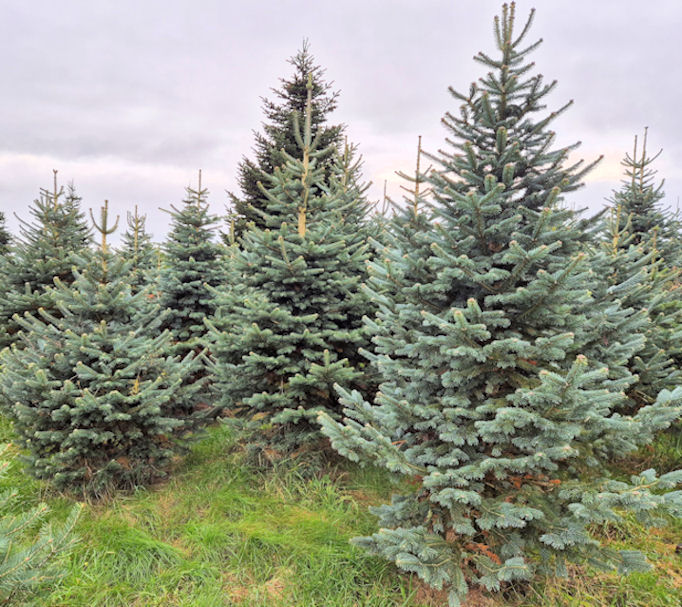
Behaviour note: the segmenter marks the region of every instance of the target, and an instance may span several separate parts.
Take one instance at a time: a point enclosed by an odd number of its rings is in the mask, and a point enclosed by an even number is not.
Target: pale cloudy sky
[[[502,2],[485,0],[127,0],[0,0],[0,42],[2,85],[0,100],[0,206],[14,232],[17,225],[14,212],[23,218],[41,186],[50,186],[54,167],[63,183],[73,181],[86,209],[109,199],[111,207],[122,216],[137,203],[147,215],[156,240],[163,238],[169,217],[157,209],[179,202],[201,167],[214,211],[223,214],[228,190],[236,190],[236,167],[242,155],[251,153],[253,131],[262,121],[260,98],[291,71],[286,61],[308,37],[313,54],[342,93],[333,120],[347,124],[350,139],[359,144],[372,197],[379,199],[387,178],[389,195],[400,196],[396,170],[412,171],[418,134],[429,151],[442,146],[446,134],[439,121],[445,112],[459,107],[446,91],[449,85],[464,92],[483,69],[471,59],[479,50],[494,52],[492,21]],[[605,159],[584,188],[567,199],[572,205],[597,209],[621,178],[620,159],[632,146],[633,136],[648,126],[650,151],[664,150],[655,167],[666,180],[667,202],[674,207],[682,191],[682,114],[680,110],[682,3],[678,0],[518,0],[518,21],[523,21],[533,5],[538,13],[529,38],[545,40],[534,56],[539,72],[560,82],[549,103],[552,110],[572,98],[576,103],[555,125],[560,145],[582,140],[579,156],[590,160],[604,153]]]

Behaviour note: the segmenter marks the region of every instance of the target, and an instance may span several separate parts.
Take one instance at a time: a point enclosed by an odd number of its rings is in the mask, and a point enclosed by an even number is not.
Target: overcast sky
[[[417,137],[421,133],[425,150],[441,148],[446,133],[439,123],[445,111],[459,108],[446,87],[467,91],[470,82],[484,74],[472,58],[479,50],[494,52],[492,22],[502,2],[487,0],[149,0],[26,0],[0,0],[0,43],[3,88],[0,97],[0,208],[16,232],[15,212],[23,218],[41,186],[51,186],[53,167],[64,184],[73,181],[85,207],[98,208],[106,197],[124,222],[126,210],[137,204],[146,214],[156,241],[164,237],[169,217],[157,209],[178,203],[201,167],[214,212],[223,214],[228,190],[236,190],[236,164],[249,151],[262,119],[260,99],[292,71],[287,61],[308,37],[312,53],[341,94],[333,121],[347,123],[349,138],[360,146],[372,198],[380,199],[386,178],[390,195],[400,196],[396,170],[413,171]],[[632,148],[633,136],[649,126],[649,150],[664,149],[655,166],[666,181],[667,202],[674,207],[682,191],[682,114],[680,110],[682,3],[678,0],[519,0],[517,21],[523,21],[533,5],[538,11],[529,38],[545,40],[534,56],[539,73],[560,83],[549,102],[552,110],[572,98],[576,103],[555,125],[560,145],[582,140],[579,156],[590,160],[604,153],[605,159],[580,191],[570,195],[569,204],[597,209],[623,176],[619,160]]]

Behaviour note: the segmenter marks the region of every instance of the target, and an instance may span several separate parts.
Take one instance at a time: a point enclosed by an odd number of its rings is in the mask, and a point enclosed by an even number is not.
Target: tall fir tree
[[[55,307],[51,300],[49,288],[53,286],[55,276],[68,285],[73,279],[74,254],[87,249],[92,241],[90,229],[80,207],[80,199],[71,185],[65,190],[57,185],[57,171],[54,171],[54,184],[52,192],[41,188],[39,199],[35,200],[30,210],[35,222],[22,221],[20,237],[14,242],[3,271],[6,293],[0,305],[0,324],[6,328],[5,338],[0,342],[0,346],[8,345],[14,341],[19,328],[12,315],[28,312],[36,315],[40,307],[55,313]]]
[[[281,79],[281,87],[272,89],[275,99],[263,99],[263,109],[266,119],[262,131],[255,133],[254,159],[243,158],[238,168],[238,181],[242,196],[231,195],[232,203],[231,219],[235,238],[240,238],[250,221],[260,228],[266,226],[266,220],[258,211],[269,209],[268,201],[258,184],[266,180],[262,174],[273,175],[276,168],[283,166],[289,157],[300,157],[293,116],[298,116],[300,124],[306,106],[308,78],[312,78],[312,95],[311,126],[313,137],[318,139],[320,154],[318,166],[325,169],[326,178],[334,163],[333,156],[342,145],[343,125],[328,125],[329,114],[337,107],[338,92],[332,91],[332,83],[325,80],[323,68],[316,63],[310,51],[308,42],[304,41],[301,50],[288,61],[295,71],[289,79]]]
[[[376,354],[368,355],[383,379],[374,404],[357,392],[338,387],[346,418],[340,422],[323,413],[319,419],[334,448],[351,459],[373,463],[407,478],[410,488],[373,512],[379,516],[380,532],[354,541],[438,588],[448,587],[450,606],[459,605],[472,584],[498,591],[506,582],[529,579],[535,572],[565,575],[567,560],[588,558],[594,565],[617,566],[626,571],[645,567],[643,555],[632,552],[615,553],[600,545],[589,532],[592,524],[621,518],[621,509],[635,513],[648,523],[658,511],[682,511],[681,493],[662,493],[682,481],[681,471],[657,477],[652,470],[625,483],[611,480],[605,467],[614,451],[628,452],[681,414],[682,389],[661,393],[655,404],[628,418],[615,413],[625,397],[609,386],[606,369],[577,352],[585,327],[584,305],[589,299],[590,273],[583,251],[583,226],[561,202],[562,194],[577,188],[587,167],[566,164],[572,146],[553,150],[550,124],[559,112],[542,115],[545,97],[554,88],[533,72],[527,57],[538,45],[524,42],[534,13],[517,36],[514,32],[515,5],[511,3],[494,22],[498,57],[476,56],[489,72],[464,95],[451,91],[461,105],[459,115],[446,114],[450,148],[433,158],[438,167],[424,177],[431,191],[434,228],[429,256],[421,261],[426,271],[417,274],[410,250],[388,249],[388,263],[375,263],[369,287],[381,306],[372,327]],[[385,295],[392,289],[401,293],[397,305]]]
[[[244,234],[241,247],[232,258],[233,284],[216,292],[218,312],[211,324],[214,343],[211,348],[216,361],[216,370],[223,406],[239,411],[247,418],[272,429],[266,438],[282,450],[320,441],[314,419],[321,409],[336,417],[341,409],[332,387],[334,383],[370,390],[371,380],[356,352],[358,347],[369,345],[361,317],[373,312],[373,305],[360,290],[368,254],[367,201],[358,180],[359,165],[348,146],[344,154],[328,148],[318,149],[321,133],[313,134],[312,91],[310,87],[304,125],[297,138],[300,146],[298,157],[287,156],[284,167],[276,169],[263,191],[268,206],[262,210],[266,228],[255,227]],[[324,166],[331,153],[334,160],[332,167]]]
[[[188,352],[201,351],[205,346],[206,327],[203,321],[214,313],[213,299],[209,289],[223,283],[222,265],[220,259],[224,251],[222,246],[216,242],[214,236],[218,220],[217,216],[210,214],[207,198],[208,190],[202,187],[200,170],[197,189],[186,188],[187,195],[181,208],[171,207],[172,226],[163,246],[164,256],[160,272],[159,288],[161,306],[170,310],[163,327],[170,329],[175,341],[175,352],[183,356]]]
[[[157,253],[151,239],[151,235],[146,230],[146,216],[139,214],[137,204],[133,213],[127,212],[127,229],[123,236],[119,252],[131,265],[130,284],[133,291],[140,290],[158,282],[156,271],[158,267],[157,260]]]
[[[25,347],[5,349],[0,357],[0,390],[4,411],[13,421],[21,446],[27,450],[30,469],[37,477],[51,480],[58,488],[99,498],[117,488],[132,488],[165,475],[171,460],[183,448],[184,438],[201,424],[201,418],[192,412],[192,402],[202,383],[186,383],[186,378],[196,372],[196,360],[190,355],[182,359],[168,355],[171,335],[159,329],[164,317],[159,307],[142,291],[133,294],[128,283],[130,265],[110,251],[106,236],[112,232],[105,203],[100,223],[95,225],[103,238],[99,250],[82,252],[82,270],[75,270],[72,284],[63,283],[57,276],[51,294],[59,316],[40,308],[39,314],[14,318],[25,330],[20,334]]]

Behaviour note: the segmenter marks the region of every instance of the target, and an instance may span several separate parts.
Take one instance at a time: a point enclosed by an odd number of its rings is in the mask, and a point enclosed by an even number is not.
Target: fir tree
[[[513,31],[515,8],[512,2],[494,22],[499,59],[480,53],[477,58],[490,72],[465,95],[453,94],[462,104],[459,115],[446,114],[451,148],[434,157],[437,167],[424,178],[431,191],[434,228],[429,253],[420,270],[408,251],[388,248],[388,263],[375,263],[369,287],[381,306],[372,327],[376,353],[368,355],[383,379],[374,404],[357,392],[338,387],[347,418],[340,422],[322,413],[323,431],[340,453],[356,461],[371,462],[406,477],[412,488],[375,510],[381,531],[354,541],[438,588],[448,587],[450,605],[459,605],[471,583],[496,591],[509,581],[529,579],[535,572],[566,575],[566,561],[587,558],[594,564],[632,570],[646,566],[641,553],[612,553],[590,536],[590,524],[619,519],[621,509],[635,512],[646,523],[659,511],[681,512],[680,493],[659,494],[682,481],[681,471],[659,477],[651,470],[626,482],[611,481],[605,468],[613,451],[625,454],[681,414],[682,389],[659,394],[656,403],[627,418],[616,413],[625,397],[610,387],[607,370],[596,360],[593,364],[577,351],[586,329],[584,311],[589,298],[589,269],[583,252],[583,226],[561,203],[561,195],[578,187],[587,166],[565,164],[571,147],[552,149],[553,132],[547,128],[558,112],[542,116],[543,100],[555,84],[545,85],[525,58],[539,43],[523,46],[533,15],[517,37]],[[397,304],[385,295],[390,289],[401,292]]]
[[[638,137],[634,139],[633,155],[627,154],[621,163],[626,171],[621,189],[613,192],[610,202],[610,217],[601,232],[602,268],[594,268],[597,275],[609,277],[596,287],[602,289],[602,300],[622,298],[624,308],[628,307],[647,317],[643,349],[631,363],[631,367],[637,375],[637,381],[632,388],[630,405],[650,401],[659,388],[676,385],[682,360],[682,348],[680,344],[682,321],[680,299],[679,261],[680,257],[679,237],[680,223],[672,213],[661,207],[664,181],[656,182],[656,171],[651,167],[661,152],[652,157],[647,154],[647,130],[645,129],[642,148],[638,150]],[[632,332],[624,331],[625,340],[634,338]],[[622,288],[615,285],[620,279],[623,283]],[[603,290],[608,282],[608,292]],[[598,314],[596,307],[591,310]]]
[[[300,147],[299,158],[288,157],[285,166],[276,170],[263,191],[268,206],[262,210],[266,228],[255,228],[244,233],[240,250],[235,250],[232,262],[232,287],[217,292],[218,315],[211,323],[214,343],[212,347],[223,406],[241,411],[243,415],[264,425],[275,424],[268,438],[282,448],[297,446],[319,437],[313,421],[322,409],[336,417],[340,409],[332,387],[334,383],[368,389],[368,377],[356,353],[358,347],[368,345],[361,317],[373,311],[373,306],[359,290],[368,256],[366,217],[369,206],[358,183],[359,166],[350,147],[342,155],[335,152],[333,167],[320,166],[318,159],[327,159],[332,152],[327,148],[318,149],[320,131],[314,139],[312,124],[312,92],[310,88],[303,132],[298,137]]]
[[[312,95],[311,126],[313,137],[318,139],[320,155],[317,162],[319,168],[332,167],[335,149],[340,148],[342,141],[343,125],[327,125],[328,116],[336,108],[338,93],[332,91],[332,84],[324,79],[324,69],[315,63],[314,58],[310,52],[308,42],[304,41],[301,50],[288,61],[295,71],[289,79],[282,79],[280,88],[272,90],[276,100],[262,99],[266,121],[263,125],[263,132],[255,134],[255,160],[244,158],[238,168],[241,197],[231,196],[233,205],[231,217],[235,237],[239,238],[249,222],[263,228],[266,223],[259,210],[267,210],[273,214],[267,199],[258,184],[265,180],[263,174],[273,175],[276,168],[283,166],[289,157],[299,157],[300,153],[294,122],[294,116],[302,117],[306,107],[308,78],[312,78]],[[325,176],[329,176],[326,169]]]
[[[31,471],[39,478],[50,479],[59,488],[98,497],[116,488],[131,488],[164,475],[172,457],[182,449],[184,436],[198,425],[199,418],[191,414],[191,402],[202,383],[187,385],[185,379],[196,372],[196,363],[190,355],[183,359],[168,356],[170,334],[159,330],[163,317],[158,305],[152,302],[144,291],[133,294],[128,284],[129,265],[109,250],[105,237],[114,229],[108,226],[106,203],[97,229],[103,237],[98,251],[83,253],[82,271],[74,270],[74,282],[69,285],[56,278],[51,294],[60,316],[41,309],[38,314],[14,318],[25,330],[20,336],[26,347],[5,349],[0,358],[0,389],[6,411],[13,420],[21,444],[27,451]]]
[[[17,511],[18,492],[15,488],[0,493],[0,584],[0,604],[12,604],[16,601],[24,599],[44,585],[61,577],[61,571],[58,565],[59,558],[65,556],[73,545],[76,539],[72,533],[82,507],[77,506],[72,509],[65,522],[58,528],[44,521],[49,512],[47,505],[42,503],[28,510]],[[11,462],[7,459],[9,447],[0,445],[0,481],[3,481]],[[38,531],[30,538],[37,527]]]
[[[42,188],[39,199],[35,200],[30,211],[36,221],[32,223],[22,221],[21,234],[12,247],[12,254],[4,265],[6,295],[0,305],[0,324],[6,328],[6,335],[0,346],[7,345],[15,340],[19,327],[12,318],[15,313],[21,315],[25,312],[36,314],[39,308],[54,312],[55,308],[46,289],[52,286],[55,276],[68,285],[73,279],[74,254],[87,249],[91,243],[91,233],[86,220],[79,208],[81,200],[76,194],[72,185],[66,191],[57,185],[57,174],[55,170],[53,192]]]
[[[187,352],[202,350],[205,346],[204,339],[207,331],[203,320],[214,313],[214,304],[209,289],[223,283],[220,259],[223,248],[213,240],[218,218],[210,214],[207,199],[208,192],[201,184],[201,171],[199,171],[199,183],[197,189],[187,188],[187,196],[181,208],[171,207],[172,227],[163,246],[165,255],[161,269],[159,285],[161,306],[170,310],[164,324],[171,332],[175,341],[175,352],[184,356]]]
[[[151,240],[151,236],[146,230],[145,226],[146,216],[139,214],[137,204],[134,213],[127,212],[127,221],[128,227],[122,239],[122,245],[119,252],[131,265],[130,285],[134,292],[143,289],[151,283],[157,283],[155,275],[157,267],[157,257],[154,245]]]
[[[662,260],[654,249],[649,249],[632,228],[632,214],[623,220],[623,207],[617,206],[602,220],[596,250],[590,259],[594,278],[592,282],[592,297],[586,310],[587,342],[581,346],[581,351],[591,359],[598,360],[607,367],[612,389],[625,391],[628,400],[623,403],[623,413],[631,414],[641,407],[652,404],[661,390],[665,388],[672,389],[680,382],[680,373],[669,351],[675,352],[670,343],[682,337],[680,330],[682,324],[679,310],[665,305],[670,299],[670,272],[664,270]]]
[[[634,146],[632,155],[626,154],[621,163],[625,170],[625,178],[620,189],[614,192],[611,201],[612,208],[617,209],[620,222],[618,227],[622,229],[628,221],[633,237],[633,244],[646,246],[647,250],[656,250],[657,254],[663,257],[668,266],[679,265],[679,260],[682,250],[679,245],[680,223],[672,213],[662,207],[661,202],[665,197],[663,180],[656,182],[656,171],[652,166],[661,154],[662,150],[653,156],[649,156],[647,150],[648,129],[645,129],[641,151],[638,150],[638,137],[634,137]]]

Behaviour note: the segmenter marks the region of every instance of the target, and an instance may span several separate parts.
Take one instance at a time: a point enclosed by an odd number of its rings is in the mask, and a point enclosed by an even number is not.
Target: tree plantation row
[[[447,143],[425,163],[420,147],[408,197],[380,214],[366,198],[356,148],[344,142],[343,127],[326,123],[338,100],[306,47],[291,60],[296,72],[265,106],[267,122],[256,139],[255,158],[240,165],[240,188],[221,239],[201,181],[171,213],[171,229],[160,249],[154,245],[138,212],[129,215],[122,245],[114,250],[106,240],[118,227],[105,205],[98,216],[86,217],[74,188],[43,190],[19,236],[3,238],[0,376],[0,413],[12,421],[29,473],[72,496],[99,499],[162,479],[202,428],[220,418],[241,427],[248,447],[262,459],[335,452],[353,461],[387,469],[398,478],[392,503],[375,508],[379,531],[353,541],[448,594],[450,605],[459,605],[473,586],[496,591],[541,575],[564,576],[571,561],[627,572],[648,568],[640,552],[607,548],[594,538],[594,526],[634,516],[644,525],[659,526],[682,513],[682,470],[635,470],[629,479],[612,476],[608,465],[651,444],[660,433],[679,433],[682,410],[679,221],[667,211],[644,136],[623,159],[624,175],[604,213],[588,218],[569,209],[570,196],[594,165],[567,161],[575,146],[555,147],[552,122],[560,112],[544,111],[545,96],[555,87],[535,72],[530,57],[539,43],[528,37],[533,15],[518,29],[513,2],[495,20],[496,55],[477,55],[484,75],[464,93],[453,92],[454,107],[444,115]],[[23,516],[7,518],[0,530],[0,597],[24,591],[49,574],[49,560],[70,545],[76,510],[63,528],[41,535],[42,544],[4,549],[5,539],[22,532]]]

